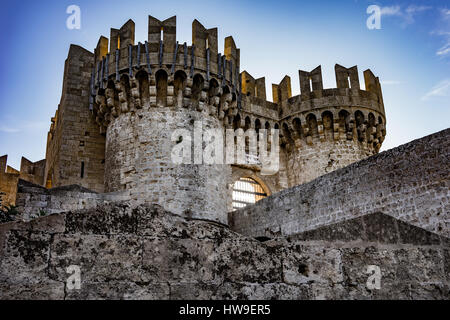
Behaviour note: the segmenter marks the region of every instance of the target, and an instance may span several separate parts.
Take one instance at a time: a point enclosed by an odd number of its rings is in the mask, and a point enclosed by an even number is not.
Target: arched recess
[[[372,141],[372,137],[374,133],[374,131],[376,127],[376,120],[374,114],[370,112],[368,116],[368,129],[366,134],[367,138],[367,141]]]
[[[259,141],[259,137],[260,129],[262,129],[262,127],[261,122],[259,118],[256,118],[254,126],[256,134],[257,141]]]
[[[139,86],[139,92],[142,105],[143,104],[148,102],[150,97],[149,90],[149,80],[148,73],[144,70],[140,70],[136,75],[136,79],[138,80]]]
[[[248,115],[245,119],[245,122],[244,131],[247,131],[251,126],[251,121],[249,116]]]
[[[239,113],[234,117],[233,122],[233,129],[236,130],[241,127],[241,117]]]
[[[113,80],[109,80],[107,83],[106,91],[105,89],[106,97],[107,99],[112,98],[113,100],[114,109],[112,111],[113,115],[116,115],[117,113],[117,109],[116,109],[119,99],[117,90],[115,90],[115,84]]]
[[[246,134],[245,137],[245,148],[246,154],[249,154],[250,152],[250,147],[251,143],[250,138],[250,134]],[[247,133],[247,129],[248,131],[251,127],[251,120],[249,116],[247,116],[244,121],[244,133]],[[253,149],[252,151],[254,151]]]
[[[287,124],[288,123],[283,123],[282,126],[282,134],[284,138],[285,138],[283,142],[288,143],[286,144],[292,145],[293,143],[293,139],[291,133]]]
[[[192,92],[192,98],[193,102],[197,102],[200,100],[201,92],[204,86],[204,81],[203,77],[199,74],[196,74],[193,79]]]
[[[176,98],[177,106],[180,107],[183,105],[183,93],[186,86],[186,82],[187,76],[185,72],[181,70],[177,70],[179,71],[175,72],[174,79],[174,93]]]
[[[330,111],[326,111],[322,113],[322,119],[323,127],[325,138],[326,139],[330,141],[333,141],[334,136],[333,125],[333,115]]]
[[[252,175],[239,178],[233,183],[232,198],[233,211],[253,204],[265,198],[270,195],[270,191],[265,184],[265,183],[255,176]]]
[[[255,121],[255,129],[257,134],[258,134],[260,129],[262,128],[260,119],[258,117]]]
[[[295,118],[294,118],[292,123],[298,137],[301,138],[303,137],[303,130],[301,124],[301,120],[297,117]]]
[[[345,133],[346,134],[351,133],[350,130],[350,114],[349,112],[345,110],[341,110],[338,115],[339,117],[339,129],[341,133]]]
[[[309,134],[308,135],[315,139],[318,138],[318,130],[317,119],[315,115],[311,113],[307,115],[306,119],[309,130]]]
[[[120,78],[120,82],[122,86],[123,90],[125,90],[126,95],[127,99],[127,101],[130,101],[130,94],[131,96],[130,85],[129,78],[127,74],[122,74]]]
[[[379,116],[378,119],[378,124],[383,124],[383,121],[381,116]]]
[[[355,113],[355,118],[357,133],[358,140],[361,142],[364,141],[365,136],[364,138],[363,126],[365,119],[364,120],[364,115],[361,111],[357,110]]]
[[[107,83],[107,87],[105,88],[110,89],[115,89],[115,85],[113,80],[109,80]]]
[[[162,107],[166,107],[167,105],[167,93],[168,77],[167,73],[163,70],[162,69],[157,71],[155,75],[156,83],[156,98],[157,106]]]
[[[222,94],[220,100],[220,107],[218,111],[219,113],[224,110],[227,97],[227,96],[230,92],[230,91],[229,87],[225,85],[225,86],[222,87]]]
[[[209,83],[209,86],[208,95],[210,99],[216,95],[217,95],[219,86],[218,81],[216,79],[212,78]],[[212,104],[211,101],[210,103]]]

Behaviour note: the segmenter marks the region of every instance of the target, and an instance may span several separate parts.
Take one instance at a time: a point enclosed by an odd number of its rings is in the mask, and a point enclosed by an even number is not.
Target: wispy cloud
[[[15,133],[20,132],[20,130],[16,128],[13,128],[4,126],[0,126],[0,132],[9,133]]]
[[[408,7],[404,8],[398,5],[393,6],[386,6],[381,8],[381,16],[393,16],[398,17],[402,19],[402,27],[406,27],[406,26],[415,22],[415,17],[419,14],[425,11],[432,9],[432,6],[414,5],[409,5]]]
[[[401,10],[400,6],[396,5],[398,6],[390,6],[382,7],[380,12],[383,17],[383,15],[388,16],[401,16]]]
[[[435,53],[439,56],[445,56],[449,54],[450,54],[450,42],[449,42],[446,44]]]
[[[432,35],[436,35],[442,37],[443,39],[443,45],[436,51],[436,55],[440,57],[445,57],[450,56],[450,9],[445,8],[441,8],[440,11],[440,17],[439,22],[438,22],[440,26],[438,30],[431,32]]]
[[[440,82],[421,98],[421,100],[426,101],[431,99],[429,98],[438,97],[450,97],[450,79],[445,79]]]
[[[17,125],[13,127],[11,126],[0,125],[0,132],[10,134],[22,132],[27,132],[40,131],[44,129],[50,125],[48,123],[42,122],[36,121],[38,122],[30,122],[26,121],[21,123],[17,121]]]

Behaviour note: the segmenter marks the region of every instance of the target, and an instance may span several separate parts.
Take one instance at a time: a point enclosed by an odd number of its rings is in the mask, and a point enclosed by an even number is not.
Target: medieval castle
[[[449,180],[448,175],[448,130],[384,153],[378,153],[386,134],[386,119],[380,80],[369,70],[364,71],[365,90],[361,90],[357,67],[335,66],[336,88],[323,89],[321,66],[311,71],[299,71],[301,95],[292,97],[290,76],[285,76],[279,84],[272,84],[273,102],[266,99],[265,78],[256,79],[240,68],[240,52],[231,36],[226,38],[223,55],[218,49],[217,28],[208,29],[195,19],[192,25],[192,45],[176,41],[176,16],[163,21],[148,16],[148,41],[135,43],[135,24],[131,19],[119,29],[111,28],[110,39],[101,36],[93,53],[79,46],[71,45],[65,65],[62,98],[48,131],[46,159],[33,163],[23,157],[20,172],[6,165],[7,156],[0,157],[0,190],[4,193],[3,202],[16,205],[24,220],[41,211],[50,216],[36,220],[58,219],[51,229],[29,229],[59,234],[90,234],[94,232],[87,221],[101,214],[115,217],[116,212],[108,206],[117,202],[131,203],[131,208],[158,205],[162,228],[174,236],[162,211],[190,222],[201,221],[215,228],[229,228],[243,235],[262,240],[289,236],[305,245],[319,241],[330,242],[320,259],[308,250],[297,256],[283,244],[271,244],[283,251],[287,258],[281,262],[273,251],[265,251],[268,256],[255,258],[257,262],[227,261],[236,268],[232,276],[217,275],[221,277],[236,277],[243,264],[259,270],[256,279],[234,279],[231,283],[269,283],[274,285],[245,298],[310,298],[381,297],[448,297]],[[175,164],[171,161],[172,131],[181,128],[193,131],[195,121],[201,121],[205,127],[223,129],[279,129],[280,169],[275,175],[263,175],[259,164]],[[355,255],[372,254],[366,250],[351,254],[342,249],[343,243],[361,241],[357,248],[372,248],[372,243],[383,243],[398,265],[432,261],[441,273],[430,278],[405,280],[409,288],[392,295],[386,290],[382,296],[364,290],[364,284],[350,285],[346,267],[333,265],[350,261],[354,267]],[[10,242],[16,222],[2,230],[3,266],[11,265],[15,243]],[[430,246],[440,257],[410,255],[410,261],[399,259],[397,250],[420,250],[413,246]],[[269,279],[271,265],[265,258],[284,264],[284,279]],[[5,297],[15,297],[14,270],[4,271],[9,283],[2,288]],[[48,281],[52,297],[63,280],[60,272]],[[114,226],[104,217],[100,226],[123,233],[120,217]],[[200,297],[221,297],[217,288],[213,294],[203,287],[197,287]],[[314,265],[300,268],[296,264],[310,254]],[[164,289],[150,297],[174,299],[174,288],[167,297]],[[80,221],[70,218],[68,212],[87,212]],[[170,258],[160,268],[178,268]],[[311,286],[311,278],[320,285],[300,290],[299,285]],[[241,288],[224,289],[230,297]],[[252,247],[249,255],[259,255],[261,251]],[[393,290],[399,282],[390,279],[389,286]],[[73,260],[86,253],[73,251]],[[179,294],[190,292],[189,288],[181,286]],[[206,229],[212,240],[217,238],[212,230]],[[380,258],[379,265],[394,266]],[[440,289],[425,289],[431,282]],[[191,272],[183,269],[183,276],[190,278]],[[140,234],[138,221],[133,232]],[[205,276],[201,283],[215,280]],[[221,247],[222,254],[234,254]],[[122,256],[124,260],[135,258]]]
[[[366,90],[361,90],[357,67],[346,68],[339,65],[335,67],[337,88],[323,89],[321,66],[310,72],[299,71],[301,94],[293,98],[291,92],[291,79],[286,75],[279,85],[273,85],[273,103],[266,100],[265,78],[255,79],[247,72],[240,72],[240,53],[232,37],[226,37],[223,56],[218,50],[217,28],[207,29],[196,20],[192,24],[192,46],[176,42],[176,16],[163,21],[149,16],[148,41],[135,43],[135,23],[130,20],[119,29],[111,29],[110,40],[101,36],[93,54],[77,46],[71,46],[65,68],[62,99],[48,133],[46,159],[35,163],[23,159],[20,173],[8,167],[5,174],[6,157],[2,157],[2,191],[7,193],[6,200],[15,204],[18,178],[49,188],[75,184],[100,193],[120,193],[131,199],[160,203],[167,209],[182,213],[187,210],[195,215],[200,211],[204,217],[226,223],[226,214],[230,209],[231,199],[230,186],[241,178],[250,178],[260,185],[263,192],[268,195],[312,180],[324,174],[343,167],[377,153],[384,139],[386,122],[380,82],[369,69],[364,72]],[[193,123],[197,119],[214,128],[280,129],[280,171],[273,176],[261,176],[259,166],[194,166],[172,164],[170,156],[171,144],[170,135],[177,128],[193,129]]]

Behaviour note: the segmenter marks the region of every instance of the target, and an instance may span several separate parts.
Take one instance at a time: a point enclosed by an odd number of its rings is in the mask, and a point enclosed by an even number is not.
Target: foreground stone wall
[[[205,221],[189,220],[165,211],[158,206],[143,205],[133,208],[126,203],[116,203],[92,209],[53,215],[28,222],[14,222],[0,225],[0,299],[449,299],[449,260],[448,239],[398,221],[388,216],[377,214],[339,224],[329,229],[323,229],[288,239],[281,238],[265,243],[235,233],[224,226]],[[366,285],[368,265],[377,265],[381,271],[381,287],[377,290],[369,290]],[[71,273],[66,273],[69,266],[80,267],[81,289],[72,291],[66,284]]]
[[[262,200],[252,206],[230,213],[229,222],[234,231],[247,235],[257,237],[262,236],[271,237],[275,234],[288,235],[294,234],[371,212],[382,212],[434,232],[448,236],[450,235],[450,129],[447,129],[374,156],[318,178],[309,183],[285,190],[271,197]]]

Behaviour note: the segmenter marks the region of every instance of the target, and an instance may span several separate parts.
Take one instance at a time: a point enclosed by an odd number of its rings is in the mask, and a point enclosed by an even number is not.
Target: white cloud
[[[440,82],[421,98],[424,101],[431,99],[429,98],[438,97],[450,97],[450,79],[446,79]]]
[[[436,55],[440,57],[445,57],[450,56],[450,9],[440,9],[440,18],[438,22],[439,22],[439,29],[436,31],[431,32],[432,35],[435,35],[443,37],[443,41],[444,45],[439,48],[436,52]]]
[[[21,123],[17,123],[17,125],[13,127],[1,125],[0,128],[0,132],[7,133],[12,134],[10,133],[27,132],[33,132],[40,131],[44,129],[49,128],[50,125],[44,122],[35,121],[37,122],[35,122],[25,121]]]
[[[450,54],[450,42],[449,42],[441,48],[436,52],[436,55],[441,56],[445,56],[449,54]]]
[[[16,133],[20,131],[20,130],[16,128],[12,128],[4,126],[0,126],[0,132],[9,133]]]
[[[414,14],[414,13],[426,11],[432,9],[432,7],[430,6],[421,6],[411,5],[407,7],[405,11],[406,11],[406,13]]]
[[[397,15],[397,16],[401,15],[401,11],[400,6],[390,6],[388,7],[382,7],[380,12],[382,16],[384,15],[388,16]]]
[[[384,16],[395,16],[400,17],[403,21],[402,26],[404,27],[415,22],[415,16],[420,13],[429,10],[433,8],[429,6],[410,5],[404,9],[403,9],[398,5],[394,5],[396,6],[390,6],[382,7],[381,10],[381,15]]]
[[[432,7],[428,6],[421,6],[411,5],[406,8],[404,17],[405,19],[405,23],[409,24],[414,23],[415,19],[415,15],[422,12],[432,9]]]

